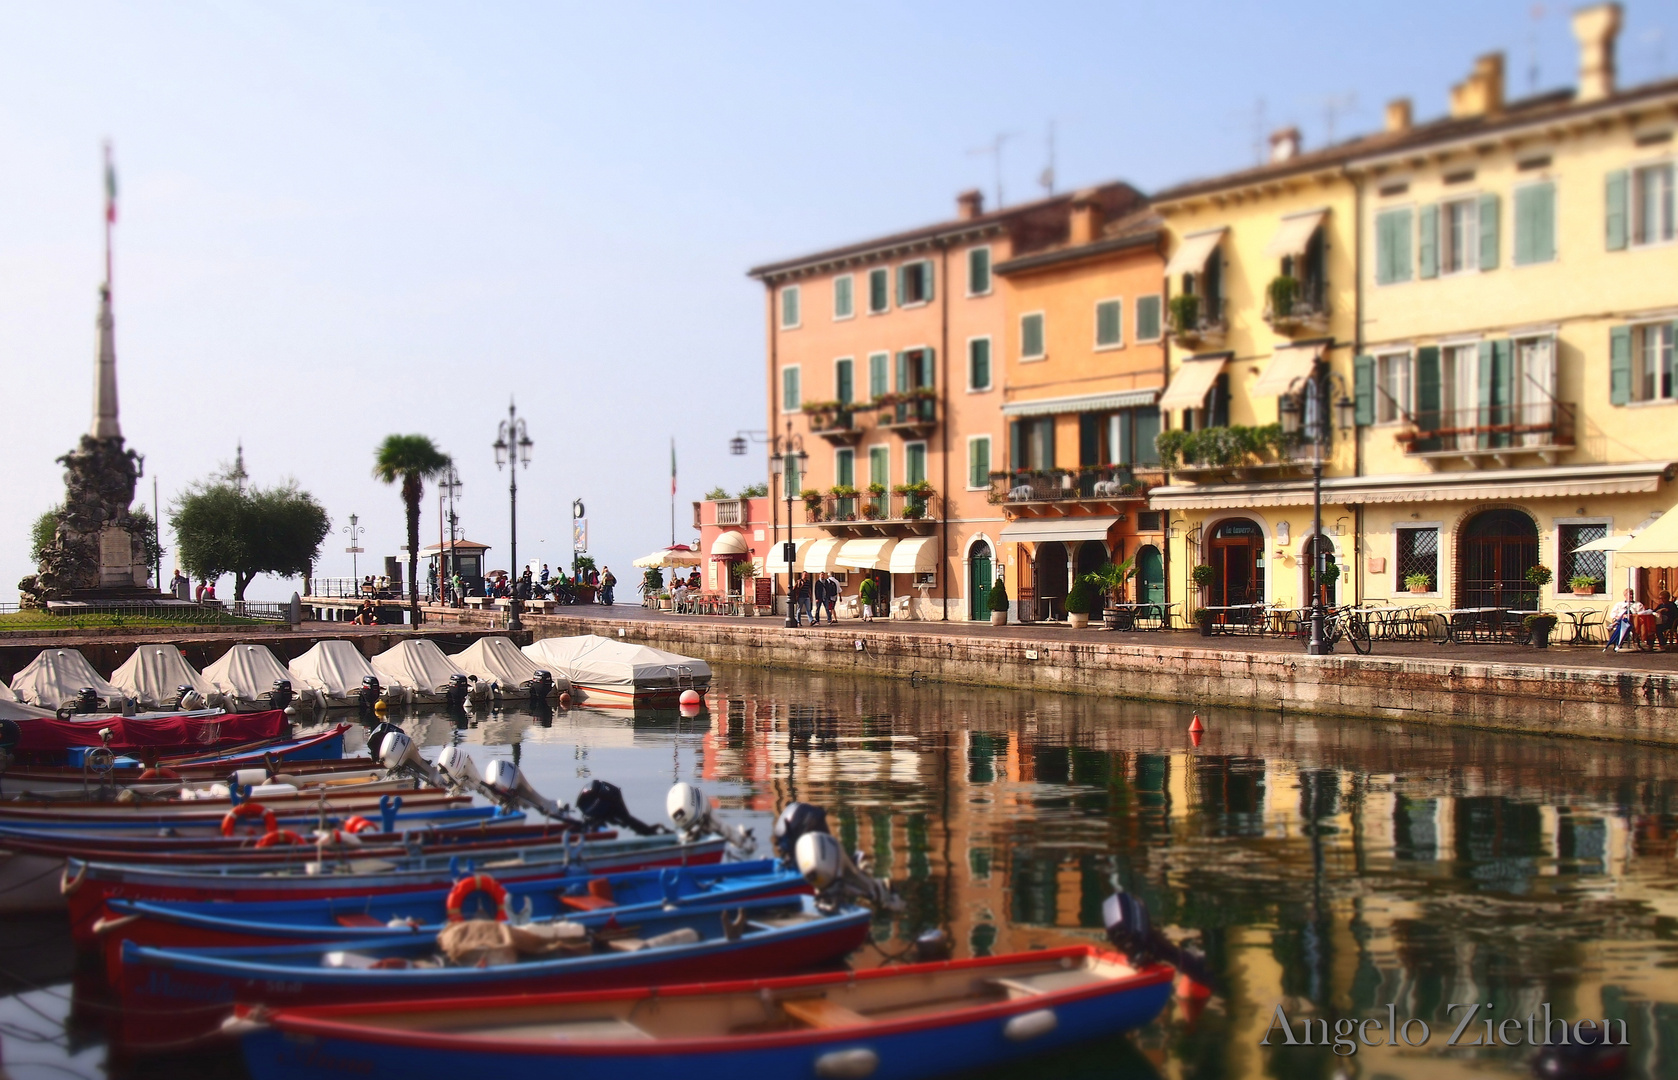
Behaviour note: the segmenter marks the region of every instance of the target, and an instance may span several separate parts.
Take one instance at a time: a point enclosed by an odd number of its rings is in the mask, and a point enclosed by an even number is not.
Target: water
[[[1373,723],[1209,710],[1204,745],[1194,750],[1186,733],[1191,707],[721,667],[706,718],[576,711],[543,721],[511,711],[458,726],[439,712],[404,720],[429,748],[459,737],[479,761],[513,754],[537,789],[567,799],[593,776],[620,784],[633,811],[657,820],[674,779],[694,781],[767,842],[773,812],[795,797],[827,806],[848,846],[867,850],[909,901],[902,917],[880,921],[857,966],[879,965],[924,927],[943,926],[961,957],[1101,940],[1100,905],[1114,876],[1144,897],[1169,933],[1202,942],[1229,990],[1197,1013],[1178,1002],[1147,1030],[988,1077],[1375,1077],[1528,1076],[1531,1047],[1447,1050],[1449,1002],[1490,1004],[1493,1019],[1524,1018],[1548,1002],[1553,1017],[1625,1020],[1634,1077],[1678,1077],[1678,904],[1673,857],[1678,825],[1678,756],[1663,750]],[[97,1033],[100,1004],[87,975],[72,989],[68,940],[51,920],[0,926],[0,970],[37,988],[0,1000],[6,1070],[19,1080],[95,1077],[107,1066]],[[1398,1019],[1424,1018],[1432,1033],[1424,1048],[1363,1046],[1347,1057],[1322,1047],[1259,1045],[1280,1004],[1291,1021],[1386,1018],[1390,1002]],[[110,1065],[115,1075],[239,1076],[236,1060]]]

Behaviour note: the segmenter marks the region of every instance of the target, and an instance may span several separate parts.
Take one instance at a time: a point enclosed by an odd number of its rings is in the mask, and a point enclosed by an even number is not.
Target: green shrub
[[[1004,578],[999,576],[992,585],[988,599],[988,606],[990,611],[1008,611],[1009,599]]]
[[[1079,578],[1072,583],[1064,602],[1065,611],[1069,614],[1088,614],[1092,606],[1092,590],[1085,578]]]
[[[1200,297],[1189,294],[1182,294],[1172,298],[1170,302],[1170,310],[1173,332],[1180,335],[1195,331],[1199,325]]]
[[[1209,586],[1213,583],[1215,576],[1215,570],[1211,565],[1202,564],[1194,567],[1191,573],[1192,579],[1197,586],[1204,587]]]
[[[1296,279],[1287,275],[1280,275],[1269,283],[1268,293],[1272,314],[1277,317],[1285,317],[1290,316],[1298,294],[1299,285]]]
[[[1528,582],[1536,587],[1541,588],[1550,583],[1553,578],[1552,570],[1541,564],[1536,564],[1527,570],[1525,577]]]

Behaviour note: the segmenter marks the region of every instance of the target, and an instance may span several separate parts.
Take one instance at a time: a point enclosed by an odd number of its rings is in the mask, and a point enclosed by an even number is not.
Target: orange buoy
[[[702,700],[700,694],[695,690],[689,689],[683,691],[680,695],[678,704],[698,706]]]
[[[1196,748],[1200,747],[1203,740],[1203,732],[1199,731],[1190,731],[1191,745]]]
[[[1192,733],[1204,732],[1204,727],[1198,713],[1193,715],[1188,730]]]
[[[559,695],[558,702],[561,708],[570,708],[572,703],[571,695],[567,692],[563,692]]]

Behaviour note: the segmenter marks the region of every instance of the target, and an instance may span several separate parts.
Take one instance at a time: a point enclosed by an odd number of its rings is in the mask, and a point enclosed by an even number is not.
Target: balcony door
[[[1511,509],[1486,510],[1470,518],[1459,535],[1458,565],[1459,603],[1462,607],[1497,607],[1526,610],[1537,609],[1538,590],[1526,580],[1526,572],[1538,562],[1538,532],[1533,519],[1522,511]]]
[[[1214,572],[1210,601],[1211,606],[1228,606],[1262,602],[1264,598],[1264,571],[1262,562],[1264,537],[1261,527],[1254,521],[1242,518],[1224,521],[1216,526],[1209,541],[1208,560]]]

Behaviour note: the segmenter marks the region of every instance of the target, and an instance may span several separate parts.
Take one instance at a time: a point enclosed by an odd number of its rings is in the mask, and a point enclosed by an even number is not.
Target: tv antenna
[[[1531,22],[1528,33],[1529,61],[1528,72],[1529,92],[1537,92],[1540,80],[1540,70],[1538,46],[1539,25],[1547,13],[1543,4],[1533,4],[1529,11]]]
[[[1002,153],[1005,142],[1015,137],[1014,133],[999,132],[994,136],[991,145],[969,150],[969,156],[990,155],[993,161],[997,208],[1000,209],[1004,203],[1004,197],[1002,175]]]
[[[1055,163],[1055,122],[1051,120],[1047,124],[1046,147],[1046,157],[1047,163],[1039,178],[1039,183],[1044,189],[1046,196],[1053,196],[1056,176]]]
[[[1357,99],[1355,91],[1343,94],[1323,96],[1314,100],[1323,110],[1325,126],[1325,146],[1334,145],[1337,121],[1344,114],[1355,112],[1357,108]]]

